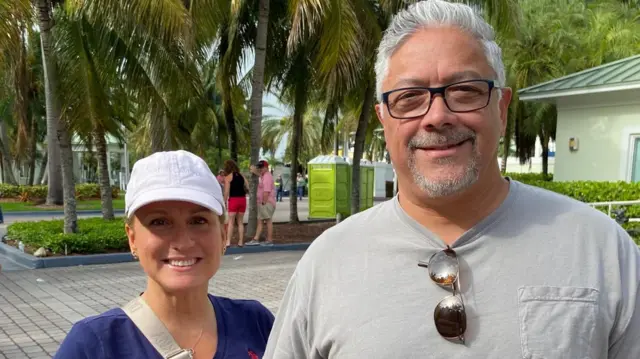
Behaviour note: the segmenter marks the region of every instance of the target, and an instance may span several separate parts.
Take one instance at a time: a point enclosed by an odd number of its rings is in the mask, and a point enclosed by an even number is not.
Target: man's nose
[[[447,106],[444,98],[442,94],[436,94],[429,99],[431,100],[429,111],[421,118],[421,127],[428,129],[437,129],[449,126],[453,126],[456,125],[457,117]]]

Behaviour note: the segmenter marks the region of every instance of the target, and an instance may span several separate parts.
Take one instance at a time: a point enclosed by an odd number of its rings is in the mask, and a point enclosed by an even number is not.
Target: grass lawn
[[[34,206],[31,202],[2,202],[0,205],[3,212],[14,212],[37,211],[50,211],[63,210],[63,206],[46,206],[42,205],[38,206]],[[86,210],[101,210],[101,204],[100,200],[85,200],[77,202],[77,211]],[[113,199],[114,210],[124,210],[124,198]]]

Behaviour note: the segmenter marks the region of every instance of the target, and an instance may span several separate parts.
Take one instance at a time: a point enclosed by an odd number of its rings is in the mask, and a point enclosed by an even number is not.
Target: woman
[[[234,300],[208,294],[208,283],[220,266],[225,240],[221,219],[224,202],[220,187],[214,175],[202,159],[186,151],[157,152],[137,162],[134,166],[125,197],[126,232],[133,257],[138,258],[147,278],[146,290],[129,304],[80,321],[74,325],[57,352],[55,358],[66,359],[135,359],[144,358],[159,359],[168,357],[204,359],[219,358],[262,358],[274,317],[262,304],[252,300]]]
[[[225,180],[224,185],[224,202],[228,203],[227,210],[228,225],[226,246],[229,247],[233,236],[234,223],[237,223],[239,239],[238,246],[243,248],[244,244],[244,228],[243,221],[247,206],[246,197],[249,185],[247,180],[241,173],[235,161],[227,159],[224,163]]]

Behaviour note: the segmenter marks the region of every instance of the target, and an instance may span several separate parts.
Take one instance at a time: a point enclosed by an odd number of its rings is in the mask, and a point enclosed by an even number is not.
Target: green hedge
[[[101,218],[86,218],[78,220],[78,234],[63,234],[63,220],[53,220],[33,222],[17,222],[10,224],[7,228],[7,239],[21,241],[26,245],[36,248],[43,247],[49,249],[54,253],[64,254],[66,245],[68,254],[90,254],[128,251],[128,242],[122,218],[106,221]]]
[[[640,183],[631,183],[619,181],[615,182],[581,181],[561,182],[552,182],[552,176],[546,178],[539,174],[514,174],[508,173],[509,177],[527,184],[543,188],[581,201],[587,203],[617,201],[631,201],[640,200]],[[626,216],[629,218],[640,218],[640,205],[630,205],[628,206],[619,206],[626,208]],[[639,223],[627,223],[622,227],[638,229],[640,225]],[[607,214],[608,206],[600,206],[595,208]],[[635,238],[638,243],[640,244],[640,238]],[[617,206],[613,206],[613,210],[620,208]]]
[[[533,182],[538,181],[553,181],[553,174],[545,175],[541,173],[507,173],[506,175],[515,180],[525,183]]]
[[[33,222],[18,222],[10,224],[7,229],[9,239],[20,240],[33,248],[45,247],[56,253],[64,253],[66,243],[68,253],[80,253],[84,254],[123,251],[128,251],[128,244],[122,219],[111,221],[105,221],[100,218],[78,219],[79,233],[66,235],[62,233],[64,221],[60,220]],[[551,182],[552,176],[545,177],[540,174],[516,174],[508,173],[510,177],[521,182],[547,189],[589,203],[594,202],[636,200],[640,199],[640,183],[579,181],[573,182]],[[84,197],[99,196],[99,189],[98,185],[77,185],[78,197]],[[632,218],[640,218],[640,205],[627,206],[627,215]],[[0,185],[0,190],[6,193],[20,193],[17,186]],[[598,207],[601,211],[607,212],[607,207]],[[638,226],[635,224],[627,224],[626,228]],[[40,187],[44,189],[42,193],[46,194],[46,187]],[[11,190],[15,192],[5,192],[4,189]]]
[[[6,184],[0,184],[0,198],[9,199],[16,199],[24,202],[47,198],[48,187],[43,185],[33,186],[12,185]],[[80,200],[91,199],[100,199],[100,188],[99,184],[90,183],[86,184],[76,184],[76,198]],[[112,198],[118,198],[120,190],[118,187],[112,186]]]

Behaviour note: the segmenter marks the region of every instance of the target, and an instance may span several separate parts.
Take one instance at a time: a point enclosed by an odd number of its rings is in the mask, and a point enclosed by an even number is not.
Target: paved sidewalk
[[[145,285],[145,277],[137,262],[123,264],[59,268],[10,272],[0,274],[0,359],[51,358],[73,323],[87,316],[93,315],[124,304],[143,290]],[[250,298],[259,300],[275,314],[288,281],[303,251],[275,252],[224,257],[222,267],[210,284],[210,293],[235,298]]]

